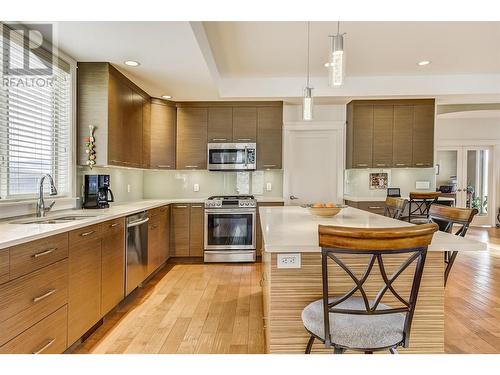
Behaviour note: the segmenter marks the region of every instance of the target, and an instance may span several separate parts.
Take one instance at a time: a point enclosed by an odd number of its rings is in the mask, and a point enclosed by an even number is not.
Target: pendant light
[[[338,87],[342,86],[344,82],[345,70],[345,59],[346,57],[344,51],[344,37],[345,33],[340,34],[340,21],[338,21],[337,26],[337,34],[329,36],[331,40],[330,61],[326,64],[329,71],[329,87]]]
[[[304,121],[311,121],[313,117],[313,101],[312,92],[313,88],[310,85],[310,26],[310,22],[307,22],[307,75],[306,86],[304,90],[303,103],[303,110],[302,117]]]

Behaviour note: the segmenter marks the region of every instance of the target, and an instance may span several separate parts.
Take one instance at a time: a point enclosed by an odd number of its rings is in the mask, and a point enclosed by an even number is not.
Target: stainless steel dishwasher
[[[125,295],[129,294],[143,282],[147,276],[148,256],[148,223],[149,219],[147,211],[144,211],[139,213],[132,215],[126,217],[126,226],[127,230],[126,237],[126,260]]]

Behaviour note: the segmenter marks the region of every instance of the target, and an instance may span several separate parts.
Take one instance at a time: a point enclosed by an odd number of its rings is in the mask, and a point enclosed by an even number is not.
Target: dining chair
[[[369,229],[319,225],[319,239],[322,257],[322,298],[311,303],[302,312],[303,325],[310,335],[305,351],[306,355],[310,353],[315,340],[322,342],[326,348],[333,348],[334,354],[341,354],[347,349],[371,354],[375,351],[387,350],[396,355],[398,346],[408,347],[412,321],[414,314],[428,247],[438,227],[434,222],[422,225],[405,227]],[[340,295],[330,295],[330,271],[328,265],[333,262],[353,280],[355,286]],[[356,256],[361,261],[369,256],[363,276],[358,276],[341,258],[347,255]],[[411,287],[408,293],[401,293],[396,290],[395,282],[402,273],[411,280]],[[365,285],[370,276],[375,273],[380,277],[378,293],[369,296]],[[405,254],[396,271],[389,275],[386,264],[387,256],[395,257],[395,254]],[[382,303],[382,299],[386,294],[396,302],[389,304]],[[410,269],[408,275],[403,272],[414,263],[414,270]],[[371,289],[374,285],[366,285]]]
[[[429,220],[435,223],[439,226],[439,230],[444,232],[453,233],[453,227],[454,225],[458,226],[458,230],[454,234],[459,236],[464,237],[474,217],[478,213],[478,209],[452,207],[441,205],[431,205],[429,212]],[[444,254],[444,260],[446,264],[444,278],[444,284],[446,287],[447,280],[458,253],[457,251],[446,251]]]
[[[442,192],[410,192],[409,197],[408,212],[408,216],[403,217],[400,219],[416,224],[423,224],[429,222],[428,216],[429,210],[432,204],[436,203],[438,199]]]
[[[408,202],[406,199],[399,198],[393,197],[387,197],[385,203],[384,216],[390,217],[394,219],[400,219],[402,216]]]

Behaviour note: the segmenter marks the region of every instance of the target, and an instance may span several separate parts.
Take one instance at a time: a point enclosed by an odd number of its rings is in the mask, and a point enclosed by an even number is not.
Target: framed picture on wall
[[[383,172],[385,173],[370,173],[369,176],[369,187],[371,190],[386,189],[388,188],[388,173]]]

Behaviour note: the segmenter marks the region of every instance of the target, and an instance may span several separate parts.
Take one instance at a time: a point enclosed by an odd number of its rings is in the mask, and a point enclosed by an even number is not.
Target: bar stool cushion
[[[362,315],[330,313],[330,330],[332,343],[348,348],[359,349],[374,348],[383,348],[393,346],[399,343],[403,340],[403,331],[405,319],[405,313],[397,313],[373,315]],[[321,299],[308,304],[302,313],[302,318],[305,328],[317,337],[324,339],[323,300]],[[365,306],[362,297],[352,297],[347,300],[334,307],[337,308],[351,309],[365,311]],[[390,307],[380,303],[376,310],[389,309]],[[330,298],[329,302],[333,302],[336,298]]]

